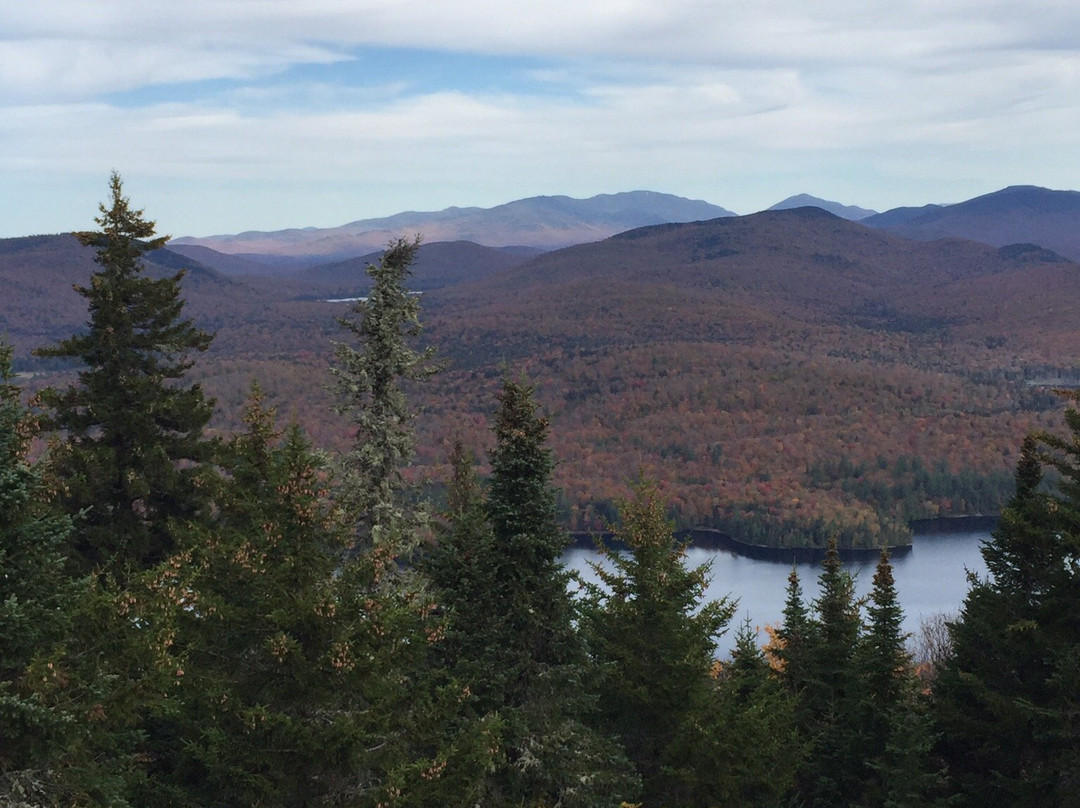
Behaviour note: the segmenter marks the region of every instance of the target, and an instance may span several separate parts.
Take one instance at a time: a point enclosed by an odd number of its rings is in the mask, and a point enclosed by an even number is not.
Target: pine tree
[[[905,645],[906,635],[902,632],[903,613],[898,601],[888,550],[883,550],[876,568],[869,600],[867,629],[858,647],[859,673],[863,680],[867,718],[871,737],[870,750],[882,750],[892,716],[903,704],[912,687],[913,666]]]
[[[412,241],[400,239],[391,243],[377,266],[371,265],[367,271],[373,283],[367,297],[355,302],[349,315],[338,320],[358,345],[337,343],[336,387],[340,400],[339,411],[348,415],[357,428],[352,449],[343,460],[349,477],[346,491],[359,518],[360,539],[385,540],[384,533],[399,531],[409,515],[414,522],[421,512],[407,510],[402,469],[411,461],[415,445],[414,415],[403,385],[426,378],[438,369],[432,362],[433,348],[417,352],[409,343],[420,334],[419,301],[406,287],[420,244],[419,238]]]
[[[140,724],[144,709],[160,700],[167,685],[168,644],[172,628],[156,585],[140,574],[123,590],[107,575],[79,579],[69,576],[63,555],[72,531],[71,518],[57,512],[51,478],[26,460],[26,448],[37,424],[20,407],[18,390],[11,382],[10,349],[0,348],[0,741],[0,805],[96,805],[123,806],[142,777]]]
[[[625,554],[601,544],[602,562],[593,565],[601,585],[593,588],[593,602],[584,615],[583,629],[599,668],[599,728],[619,738],[642,779],[645,805],[697,805],[716,775],[716,765],[688,766],[688,757],[703,743],[702,732],[715,706],[713,670],[717,638],[724,632],[735,606],[726,600],[702,602],[708,582],[708,566],[685,568],[685,545],[676,541],[655,485],[639,480],[632,498],[621,504],[615,538],[627,547]]]
[[[505,561],[498,551],[487,515],[485,498],[475,472],[475,455],[456,440],[450,455],[452,475],[447,487],[447,505],[437,541],[423,559],[422,568],[429,577],[434,596],[444,616],[442,641],[438,644],[436,652],[449,676],[467,686],[470,694],[468,703],[479,705],[473,717],[479,717],[500,703],[497,694],[502,693],[501,670],[486,658],[498,650],[488,646],[492,639],[488,632],[477,629],[492,620],[492,582],[498,579]]]
[[[796,578],[789,587],[788,606],[785,610],[794,625],[782,629],[780,636],[787,641],[798,639],[791,649],[782,651],[781,658],[785,663],[796,662],[794,666],[785,665],[785,676],[797,696],[800,730],[808,745],[808,753],[798,775],[798,793],[806,805],[824,807],[851,805],[857,798],[866,772],[860,748],[859,695],[855,653],[862,627],[852,578],[842,567],[835,539],[829,545],[819,580],[819,596],[814,602],[814,615],[811,620],[802,608]]]
[[[297,427],[283,437],[255,387],[245,415],[246,430],[224,446],[219,459],[229,475],[215,490],[217,516],[212,526],[192,525],[177,556],[186,599],[180,620],[175,654],[183,675],[176,684],[181,707],[159,716],[150,728],[155,755],[147,804],[308,804],[325,793],[327,764],[349,754],[349,722],[335,691],[340,685],[332,664],[339,627],[334,581],[349,531],[330,508],[320,481],[321,466]],[[322,712],[328,721],[312,720]]]
[[[202,487],[205,463],[212,456],[212,445],[202,434],[213,410],[198,385],[183,386],[182,379],[191,364],[189,352],[206,350],[212,338],[182,317],[181,273],[157,280],[147,276],[140,256],[163,245],[167,238],[154,236],[155,226],[123,196],[122,181],[115,172],[110,179],[110,200],[96,220],[102,230],[77,234],[82,244],[96,247],[98,267],[88,286],[75,288],[88,302],[89,320],[86,332],[39,351],[37,355],[78,360],[83,366],[76,383],[64,390],[43,390],[40,401],[52,411],[47,424],[63,433],[63,442],[52,455],[56,475],[63,483],[61,498],[65,509],[77,519],[70,559],[79,570],[104,569],[122,580],[165,559],[175,547],[172,523],[196,517],[208,501]]]
[[[953,626],[953,654],[936,681],[934,694],[935,716],[941,731],[941,748],[963,805],[1003,804],[1052,806],[1073,805],[1080,785],[1076,740],[1078,731],[1077,662],[1080,658],[1080,427],[1080,414],[1075,407],[1080,395],[1071,391],[1065,418],[1069,433],[1064,436],[1041,433],[1026,438],[1016,472],[1016,489],[983,552],[989,572],[988,579],[973,581],[958,621]],[[1053,471],[1052,480],[1043,485],[1043,468]]]
[[[777,632],[777,642],[774,649],[774,653],[787,685],[793,692],[800,693],[807,687],[809,674],[807,654],[815,642],[815,627],[809,616],[797,570],[793,567],[788,577],[782,623]]]
[[[582,660],[583,650],[572,627],[573,605],[567,590],[568,578],[559,560],[569,541],[557,523],[555,493],[551,483],[554,461],[547,443],[548,421],[537,410],[532,386],[506,379],[503,385],[494,424],[496,445],[491,455],[491,470],[486,510],[492,534],[492,585],[490,615],[501,627],[501,636],[491,649],[498,658],[491,660],[500,677],[498,700],[517,705],[523,704],[532,694],[538,674],[545,669],[557,669]]]

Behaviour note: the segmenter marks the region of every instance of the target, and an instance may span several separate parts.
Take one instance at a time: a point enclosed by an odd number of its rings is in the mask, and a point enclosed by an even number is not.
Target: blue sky
[[[539,194],[591,195],[644,188],[707,200],[745,214],[801,192],[881,210],[894,206],[957,201],[1018,183],[1080,190],[1080,3],[1057,1],[942,0],[881,4],[850,0],[537,0],[521,5],[497,0],[43,0],[36,3],[4,3],[0,13],[0,237],[89,228],[112,169],[120,170],[132,199],[170,235],[203,235],[306,226],[329,226],[402,211],[500,203]]]

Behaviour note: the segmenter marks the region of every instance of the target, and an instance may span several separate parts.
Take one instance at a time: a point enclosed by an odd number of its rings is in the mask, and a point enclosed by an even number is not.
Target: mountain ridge
[[[767,209],[771,211],[791,209],[801,207],[817,207],[840,217],[853,221],[859,221],[877,213],[876,211],[852,205],[848,205],[824,199],[804,193],[800,193],[785,199]]]
[[[326,261],[353,257],[380,249],[396,237],[411,237],[421,230],[430,241],[470,241],[489,247],[521,246],[554,249],[586,241],[597,240],[634,227],[677,220],[690,220],[735,215],[730,211],[706,202],[649,191],[636,191],[601,195],[582,200],[564,196],[541,196],[510,202],[490,208],[452,208],[431,212],[405,212],[382,218],[354,221],[336,228],[301,228],[264,232],[258,231],[201,238],[184,237],[173,240],[178,245],[200,245],[226,254],[261,253],[283,256],[319,255]]]
[[[803,541],[833,533],[854,544],[897,539],[911,518],[990,511],[1000,506],[1023,433],[1051,426],[1060,408],[1043,381],[1080,377],[1074,350],[1080,342],[1080,268],[1041,246],[1019,243],[999,248],[958,238],[919,241],[843,219],[817,207],[636,228],[603,240],[551,251],[507,266],[482,263],[522,259],[473,244],[427,245],[447,261],[420,271],[436,273],[422,299],[424,338],[448,364],[445,372],[416,390],[418,447],[413,473],[426,481],[444,479],[446,442],[455,433],[481,454],[491,438],[486,425],[505,369],[528,375],[551,419],[559,485],[566,493],[566,522],[579,530],[597,526],[636,468],[658,481],[681,524],[710,524],[750,540]],[[149,257],[173,268],[190,267],[184,287],[188,315],[217,337],[192,370],[219,404],[217,430],[236,429],[252,377],[258,377],[270,403],[296,415],[320,446],[334,447],[348,441],[348,425],[335,419],[324,384],[343,305],[322,292],[338,281],[365,282],[363,259],[309,271],[329,278],[228,278],[171,253]],[[85,323],[85,302],[70,289],[93,271],[93,254],[69,236],[0,244],[0,279],[9,293],[0,300],[0,329],[16,337],[17,357],[38,385],[65,371],[28,357],[29,349],[68,335]]]

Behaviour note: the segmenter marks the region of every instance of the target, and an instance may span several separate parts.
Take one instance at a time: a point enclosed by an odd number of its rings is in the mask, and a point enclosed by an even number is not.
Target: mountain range
[[[520,247],[547,250],[600,239],[633,228],[656,223],[687,221],[735,215],[730,211],[703,201],[646,191],[599,195],[583,200],[562,196],[546,196],[519,200],[488,209],[452,207],[438,212],[405,212],[384,218],[356,221],[336,228],[311,228],[175,239],[172,247],[182,250],[197,245],[222,253],[264,261],[268,258],[295,266],[345,259],[384,248],[390,240],[422,233],[427,241],[470,241],[493,247]]]
[[[598,240],[642,226],[695,221],[735,216],[730,210],[709,203],[653,192],[639,191],[576,199],[559,196],[522,199],[489,209],[452,207],[438,212],[408,212],[378,219],[361,220],[336,228],[308,228],[174,239],[170,249],[229,275],[287,276],[311,267],[348,261],[379,252],[390,240],[422,234],[427,243],[464,241],[504,251],[516,259],[549,250]],[[1080,193],[1018,185],[956,204],[894,209],[881,213],[804,194],[794,195],[769,208],[773,211],[815,206],[837,216],[919,240],[959,237],[998,246],[1016,243],[1033,243],[1080,261]]]
[[[1067,258],[1064,239],[1047,246],[1072,217],[1072,192],[1010,188],[965,204],[873,215],[857,222],[831,214],[819,205],[645,226],[561,249],[501,248],[463,241],[425,241],[412,284],[421,292],[426,341],[436,346],[448,368],[413,394],[422,412],[415,476],[426,481],[444,476],[446,443],[455,434],[480,451],[491,442],[486,424],[506,370],[530,377],[551,420],[565,518],[574,527],[598,526],[638,470],[656,479],[682,524],[713,523],[761,541],[817,542],[832,531],[850,544],[894,540],[909,518],[993,511],[1007,493],[1021,437],[1027,430],[1060,424],[1061,403],[1046,387],[1079,384],[1080,267]],[[333,415],[325,383],[344,304],[333,299],[364,294],[371,253],[292,268],[189,243],[148,255],[152,274],[184,270],[188,313],[217,337],[192,371],[218,401],[217,430],[236,429],[250,379],[258,377],[271,402],[303,423],[320,446],[341,446],[349,427]],[[28,389],[69,380],[72,371],[29,357],[29,349],[68,336],[86,321],[84,302],[71,288],[86,282],[94,266],[92,253],[69,235],[0,240],[0,329],[15,346]],[[977,220],[988,229],[983,242],[927,229]]]
[[[1055,251],[1073,260],[1080,260],[1080,191],[1056,191],[1033,186],[1013,186],[954,205],[930,205],[918,208],[899,208],[862,219],[862,223],[920,240],[931,240],[944,237],[959,237],[998,246],[1016,243],[1032,243]]]

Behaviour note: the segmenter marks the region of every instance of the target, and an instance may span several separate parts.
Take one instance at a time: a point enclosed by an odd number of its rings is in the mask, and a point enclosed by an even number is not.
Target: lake
[[[900,603],[905,613],[904,631],[915,633],[924,618],[940,614],[956,614],[968,590],[967,570],[983,575],[986,571],[979,549],[981,542],[990,539],[987,531],[915,534],[911,552],[891,561]],[[686,562],[694,566],[711,562],[711,580],[706,597],[710,600],[728,596],[738,600],[736,615],[719,644],[720,657],[726,657],[731,648],[736,627],[749,616],[753,626],[778,625],[781,620],[791,563],[755,560],[721,549],[689,548]],[[597,580],[588,562],[599,559],[592,549],[573,548],[564,555],[564,564],[588,580]],[[864,596],[871,590],[875,563],[846,563],[845,568],[855,576],[857,595]],[[796,564],[805,599],[817,598],[820,564]]]

